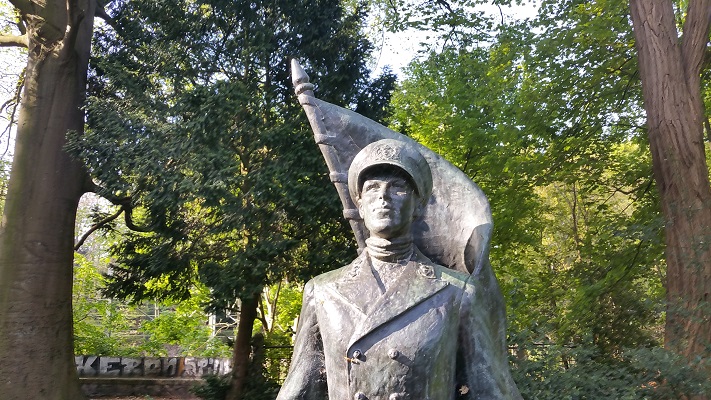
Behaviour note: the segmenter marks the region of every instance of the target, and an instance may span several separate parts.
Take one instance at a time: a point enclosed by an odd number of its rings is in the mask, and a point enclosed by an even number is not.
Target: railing
[[[293,350],[293,346],[265,346],[264,350],[265,354],[263,362],[266,376],[281,384],[286,377],[291,360]]]

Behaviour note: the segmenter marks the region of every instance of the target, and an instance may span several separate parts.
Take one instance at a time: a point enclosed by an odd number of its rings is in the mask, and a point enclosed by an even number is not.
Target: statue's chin
[[[409,232],[409,226],[407,227],[400,226],[400,225],[389,219],[382,219],[384,220],[372,221],[372,223],[366,225],[371,235],[369,236],[389,240],[404,236]]]

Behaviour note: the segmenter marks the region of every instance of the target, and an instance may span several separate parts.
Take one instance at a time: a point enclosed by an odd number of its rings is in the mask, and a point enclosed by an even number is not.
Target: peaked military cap
[[[348,185],[351,196],[354,200],[360,198],[360,192],[362,187],[364,172],[377,166],[387,165],[394,166],[405,172],[411,179],[415,186],[415,190],[422,201],[427,201],[431,195],[433,183],[431,170],[429,164],[422,154],[413,146],[403,141],[391,139],[383,139],[372,143],[363,148],[355,157],[349,169],[348,178]]]

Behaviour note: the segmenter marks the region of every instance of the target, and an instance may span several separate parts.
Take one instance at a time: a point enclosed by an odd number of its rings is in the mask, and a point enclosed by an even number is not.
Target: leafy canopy
[[[351,234],[344,223],[337,197],[289,82],[289,57],[301,58],[312,75],[321,99],[382,114],[395,77],[388,73],[373,81],[367,79],[366,59],[371,46],[359,33],[364,15],[360,6],[345,11],[338,1],[303,2],[283,1],[170,1],[114,2],[115,25],[97,34],[88,107],[89,128],[85,136],[73,138],[71,150],[85,160],[99,186],[98,192],[122,204],[129,203],[134,222],[148,232],[129,233],[111,250],[117,259],[109,284],[109,293],[136,301],[148,298],[188,298],[191,280],[198,278],[212,290],[212,308],[231,307],[236,299],[257,295],[263,286],[285,279],[300,281],[343,263],[353,255]]]

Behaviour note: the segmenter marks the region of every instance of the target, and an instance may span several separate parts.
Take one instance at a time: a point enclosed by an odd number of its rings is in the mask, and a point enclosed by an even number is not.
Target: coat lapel
[[[402,314],[436,294],[449,284],[436,276],[434,267],[414,261],[411,261],[396,282],[381,296],[371,299],[371,304],[367,307],[368,313],[351,338],[348,347],[378,327]],[[373,281],[371,285],[378,292],[377,284],[371,272],[367,271]],[[363,267],[367,267],[367,263],[363,263]]]
[[[335,281],[332,287],[334,292],[341,300],[358,309],[363,316],[367,315],[370,308],[375,301],[381,294],[376,281],[368,264],[365,260],[365,255],[361,254],[349,267],[341,277]]]

